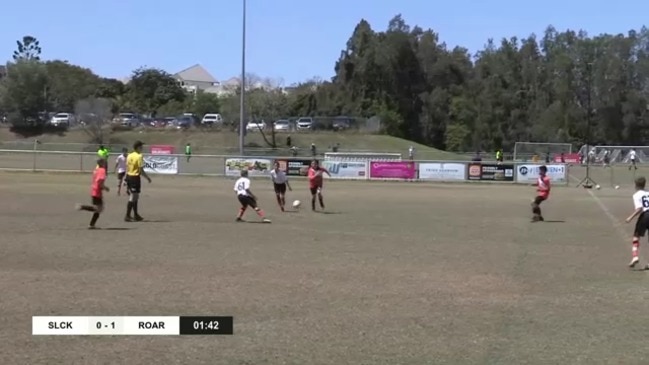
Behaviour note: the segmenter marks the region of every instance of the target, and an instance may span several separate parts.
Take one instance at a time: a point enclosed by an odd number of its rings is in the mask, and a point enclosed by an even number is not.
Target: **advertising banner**
[[[470,163],[468,169],[468,180],[495,181],[503,181],[514,182],[514,164],[505,164],[481,163]]]
[[[461,163],[419,163],[419,179],[425,180],[442,181],[464,181],[466,173],[466,165]]]
[[[148,155],[144,157],[145,168],[144,166],[145,172],[155,174],[178,174],[178,157],[159,155]]]
[[[367,179],[368,161],[336,161],[324,160],[323,165],[331,174],[331,178],[350,179]]]
[[[544,164],[522,164],[517,166],[517,171],[516,182],[523,183],[532,183],[536,182],[539,176],[539,167]],[[548,176],[552,182],[565,183],[568,181],[568,175],[566,166],[562,164],[547,164],[548,172],[547,171]]]
[[[404,179],[416,179],[416,170],[415,163],[410,161],[372,161],[370,164],[370,178]]]
[[[174,146],[172,145],[151,145],[150,148],[150,153],[153,154],[157,155],[174,154]]]
[[[311,163],[311,159],[289,159],[287,160],[278,160],[280,169],[286,171],[287,176],[306,176],[309,167]]]
[[[563,160],[562,162],[562,157],[560,154],[554,155],[554,162],[557,163],[580,163],[580,157],[578,153],[569,153],[563,155]]]
[[[228,158],[225,162],[225,176],[240,176],[240,170],[247,169],[250,177],[263,176],[270,176],[270,170],[272,170],[272,164],[273,160],[269,159],[241,158]]]

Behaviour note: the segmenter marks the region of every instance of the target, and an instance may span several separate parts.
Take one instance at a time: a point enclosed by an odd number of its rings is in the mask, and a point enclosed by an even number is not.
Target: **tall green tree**
[[[167,103],[174,101],[182,102],[186,99],[187,94],[175,79],[168,73],[162,70],[151,68],[141,68],[134,71],[130,81],[127,85],[127,93],[130,104],[136,109],[135,111],[143,113],[154,113],[161,107]]]
[[[48,79],[47,70],[42,63],[35,61],[21,61],[8,65],[7,75],[0,83],[0,103],[3,109],[9,113],[10,122],[15,125],[36,124],[42,124],[43,120],[39,118],[39,114],[47,109],[47,97]]]
[[[16,40],[17,48],[13,53],[13,61],[33,60],[37,61],[40,60],[41,50],[40,43],[34,36],[27,35],[22,38],[22,40]]]

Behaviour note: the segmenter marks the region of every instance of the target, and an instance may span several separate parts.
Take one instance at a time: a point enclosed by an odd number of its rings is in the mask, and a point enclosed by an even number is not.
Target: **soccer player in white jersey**
[[[286,203],[285,198],[286,191],[287,187],[291,192],[292,189],[289,183],[288,178],[285,171],[281,170],[280,167],[279,162],[275,161],[273,171],[272,169],[270,173],[271,179],[273,183],[276,196],[277,202],[282,212],[284,212]]]
[[[632,269],[639,261],[639,239],[644,236],[645,232],[649,229],[649,203],[649,192],[645,191],[646,181],[645,177],[639,177],[635,179],[635,185],[636,191],[633,195],[634,211],[626,220],[627,223],[631,222],[636,216],[637,218],[632,240],[632,259],[629,265]]]
[[[115,168],[114,169],[117,175],[118,181],[118,187],[117,192],[118,196],[121,195],[121,189],[123,185],[125,185],[124,179],[126,172],[126,161],[128,153],[128,149],[123,147],[122,152],[116,159]],[[127,188],[127,194],[130,194],[129,190]]]
[[[633,149],[631,149],[629,153],[629,158],[630,162],[629,169],[630,171],[632,167],[636,170],[638,169],[636,163],[636,151]]]
[[[263,210],[257,206],[256,199],[255,195],[251,192],[250,188],[251,184],[250,179],[248,179],[248,170],[241,170],[241,176],[235,183],[234,188],[237,198],[241,205],[239,212],[236,219],[237,222],[241,222],[244,220],[242,218],[248,206],[255,210],[264,223],[268,223],[272,222],[269,219],[265,218],[265,214]]]

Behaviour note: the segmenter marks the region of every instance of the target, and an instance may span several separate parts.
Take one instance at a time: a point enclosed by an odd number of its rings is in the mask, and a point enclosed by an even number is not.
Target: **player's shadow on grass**
[[[110,227],[106,228],[99,228],[99,230],[112,231],[125,231],[132,230],[135,228],[119,227]]]
[[[334,211],[315,211],[315,213],[327,215],[334,215],[343,214],[342,212]]]
[[[150,219],[146,219],[141,222],[143,223],[170,223],[173,221],[162,219],[154,219],[148,220]]]
[[[564,220],[544,220],[543,223],[566,223],[566,221]]]

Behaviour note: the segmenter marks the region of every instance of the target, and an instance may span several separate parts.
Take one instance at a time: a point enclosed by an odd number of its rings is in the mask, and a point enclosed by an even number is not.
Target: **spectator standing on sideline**
[[[410,146],[408,151],[409,157],[410,160],[414,160],[414,156],[415,150],[413,146]]]
[[[100,145],[98,150],[97,151],[98,156],[99,158],[104,160],[106,163],[102,165],[105,169],[108,165],[109,151],[104,145]]]
[[[185,147],[185,151],[186,161],[189,162],[192,154],[192,149],[190,143],[187,143]]]
[[[317,155],[317,151],[316,146],[313,142],[310,147],[311,152],[314,157]]]

